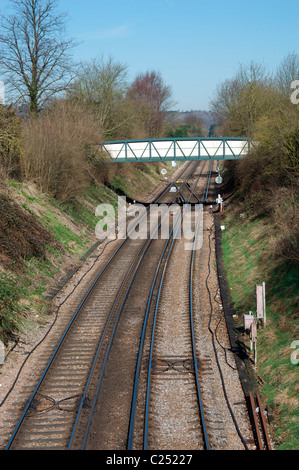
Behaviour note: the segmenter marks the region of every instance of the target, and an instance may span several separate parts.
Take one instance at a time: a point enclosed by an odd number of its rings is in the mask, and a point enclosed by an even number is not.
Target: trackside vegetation
[[[226,206],[222,219],[226,229],[223,234],[224,259],[231,293],[239,319],[241,329],[243,324],[243,315],[255,310],[255,284],[266,283],[267,327],[258,329],[257,354],[257,372],[261,385],[261,393],[274,420],[270,424],[276,449],[299,449],[298,436],[299,411],[298,396],[299,375],[298,356],[299,325],[299,144],[299,107],[290,101],[290,92],[285,85],[299,76],[299,57],[291,53],[279,68],[275,77],[269,78],[261,66],[254,64],[241,68],[234,78],[227,81],[219,88],[213,105],[218,114],[218,132],[234,135],[247,135],[257,144],[251,154],[240,162],[226,164],[223,172],[224,180],[223,190]],[[249,349],[248,336],[245,340]]]
[[[58,33],[64,32],[65,18],[56,14],[55,0],[11,0],[15,15],[1,18],[0,44],[5,54],[1,55],[0,64],[11,84],[17,85],[13,91],[7,87],[6,105],[0,104],[0,339],[6,345],[19,340],[21,333],[33,325],[38,326],[47,324],[49,303],[46,296],[63,275],[77,267],[80,259],[95,243],[95,207],[106,201],[117,207],[117,195],[122,194],[135,199],[160,184],[162,163],[137,164],[113,163],[100,150],[100,143],[109,140],[204,136],[250,137],[254,145],[251,152],[244,160],[225,163],[222,173],[224,182],[221,188],[226,209],[221,216],[226,229],[223,233],[224,260],[234,303],[241,326],[243,314],[255,309],[255,283],[266,282],[267,326],[258,330],[258,362],[256,371],[260,381],[263,399],[274,418],[271,422],[271,433],[277,449],[299,449],[299,416],[298,391],[299,381],[298,328],[299,306],[299,105],[291,100],[292,82],[299,79],[299,55],[291,52],[276,70],[270,73],[261,65],[253,62],[240,67],[236,74],[219,85],[210,107],[216,120],[209,130],[193,113],[181,121],[171,109],[173,102],[172,92],[158,70],[146,70],[129,82],[127,66],[111,58],[101,57],[73,66],[69,57],[75,44],[62,35],[61,42],[57,43]],[[36,74],[44,59],[50,67],[46,71],[46,81]],[[36,31],[36,17],[44,8],[52,13],[41,15],[46,21]],[[31,44],[36,55],[27,60]],[[171,164],[164,162],[169,174],[173,171]]]

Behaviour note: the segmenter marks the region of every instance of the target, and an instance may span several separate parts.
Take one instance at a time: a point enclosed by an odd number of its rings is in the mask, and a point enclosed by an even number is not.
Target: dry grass
[[[263,333],[266,340],[269,344],[274,343],[277,341],[277,334],[273,328],[272,326],[272,329],[270,325],[269,324],[269,320],[268,322],[267,329],[264,330],[264,333]]]
[[[298,400],[297,398],[293,396],[289,396],[289,391],[288,387],[282,391],[278,393],[275,397],[275,404],[280,407],[287,407],[290,411],[295,410],[298,405]]]
[[[45,244],[56,246],[54,238],[46,231],[38,220],[29,212],[21,207],[12,199],[8,195],[4,193],[0,195],[0,260],[2,266],[13,267],[19,269],[23,267],[24,260],[32,257],[45,258]]]

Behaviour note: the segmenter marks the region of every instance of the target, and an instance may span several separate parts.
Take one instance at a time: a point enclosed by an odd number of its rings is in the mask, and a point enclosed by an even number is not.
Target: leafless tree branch
[[[0,66],[8,81],[7,85],[14,91],[18,99],[25,100],[29,103],[30,111],[37,112],[56,94],[63,91],[74,75],[70,51],[76,45],[73,40],[65,38],[65,24],[66,18],[64,14],[57,14],[57,0],[10,0],[14,10],[14,14],[9,16],[2,16],[0,34]]]

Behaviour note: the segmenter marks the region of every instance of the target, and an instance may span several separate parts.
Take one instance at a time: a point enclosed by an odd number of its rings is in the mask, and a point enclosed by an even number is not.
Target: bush
[[[92,170],[94,157],[98,152],[97,147],[101,140],[101,132],[95,118],[84,106],[65,101],[58,101],[49,109],[36,118],[32,117],[24,123],[23,131],[24,137],[23,146],[24,150],[23,165],[23,173],[26,179],[31,179],[36,183],[39,189],[51,195],[61,201],[72,199],[80,193],[91,179],[93,174]]]
[[[227,176],[226,181],[231,183],[238,192],[238,196],[245,202],[245,206],[254,216],[263,215],[270,216],[276,230],[275,237],[274,254],[298,263],[299,259],[299,137],[298,121],[289,119],[289,114],[282,114],[281,119],[263,121],[263,132],[259,136],[259,145],[249,156],[235,163],[230,164],[226,169]]]
[[[16,177],[20,177],[20,172],[21,168],[20,164],[21,154],[20,145],[21,127],[21,123],[20,119],[16,117],[15,113],[9,108],[0,105],[0,177],[5,178]]]
[[[20,287],[17,283],[15,278],[11,275],[2,272],[0,275],[0,337],[2,341],[7,340],[11,333],[15,331],[19,328],[19,324],[23,313],[22,307],[20,307],[19,302],[21,295],[22,291]]]
[[[45,248],[47,243],[56,248],[56,243],[52,236],[47,232],[33,215],[20,207],[5,194],[0,194],[0,263],[4,266],[10,269],[14,267],[18,269],[22,269],[24,260],[33,257],[40,258],[44,258],[46,253]]]

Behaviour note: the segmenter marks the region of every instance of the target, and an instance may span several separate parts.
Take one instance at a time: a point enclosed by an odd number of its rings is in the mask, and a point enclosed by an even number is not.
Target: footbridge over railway
[[[143,162],[201,160],[234,160],[243,158],[249,153],[253,145],[252,141],[248,138],[216,137],[218,138],[196,137],[190,138],[176,138],[154,139],[113,141],[105,142],[101,144],[102,149],[111,157],[114,162]]]

